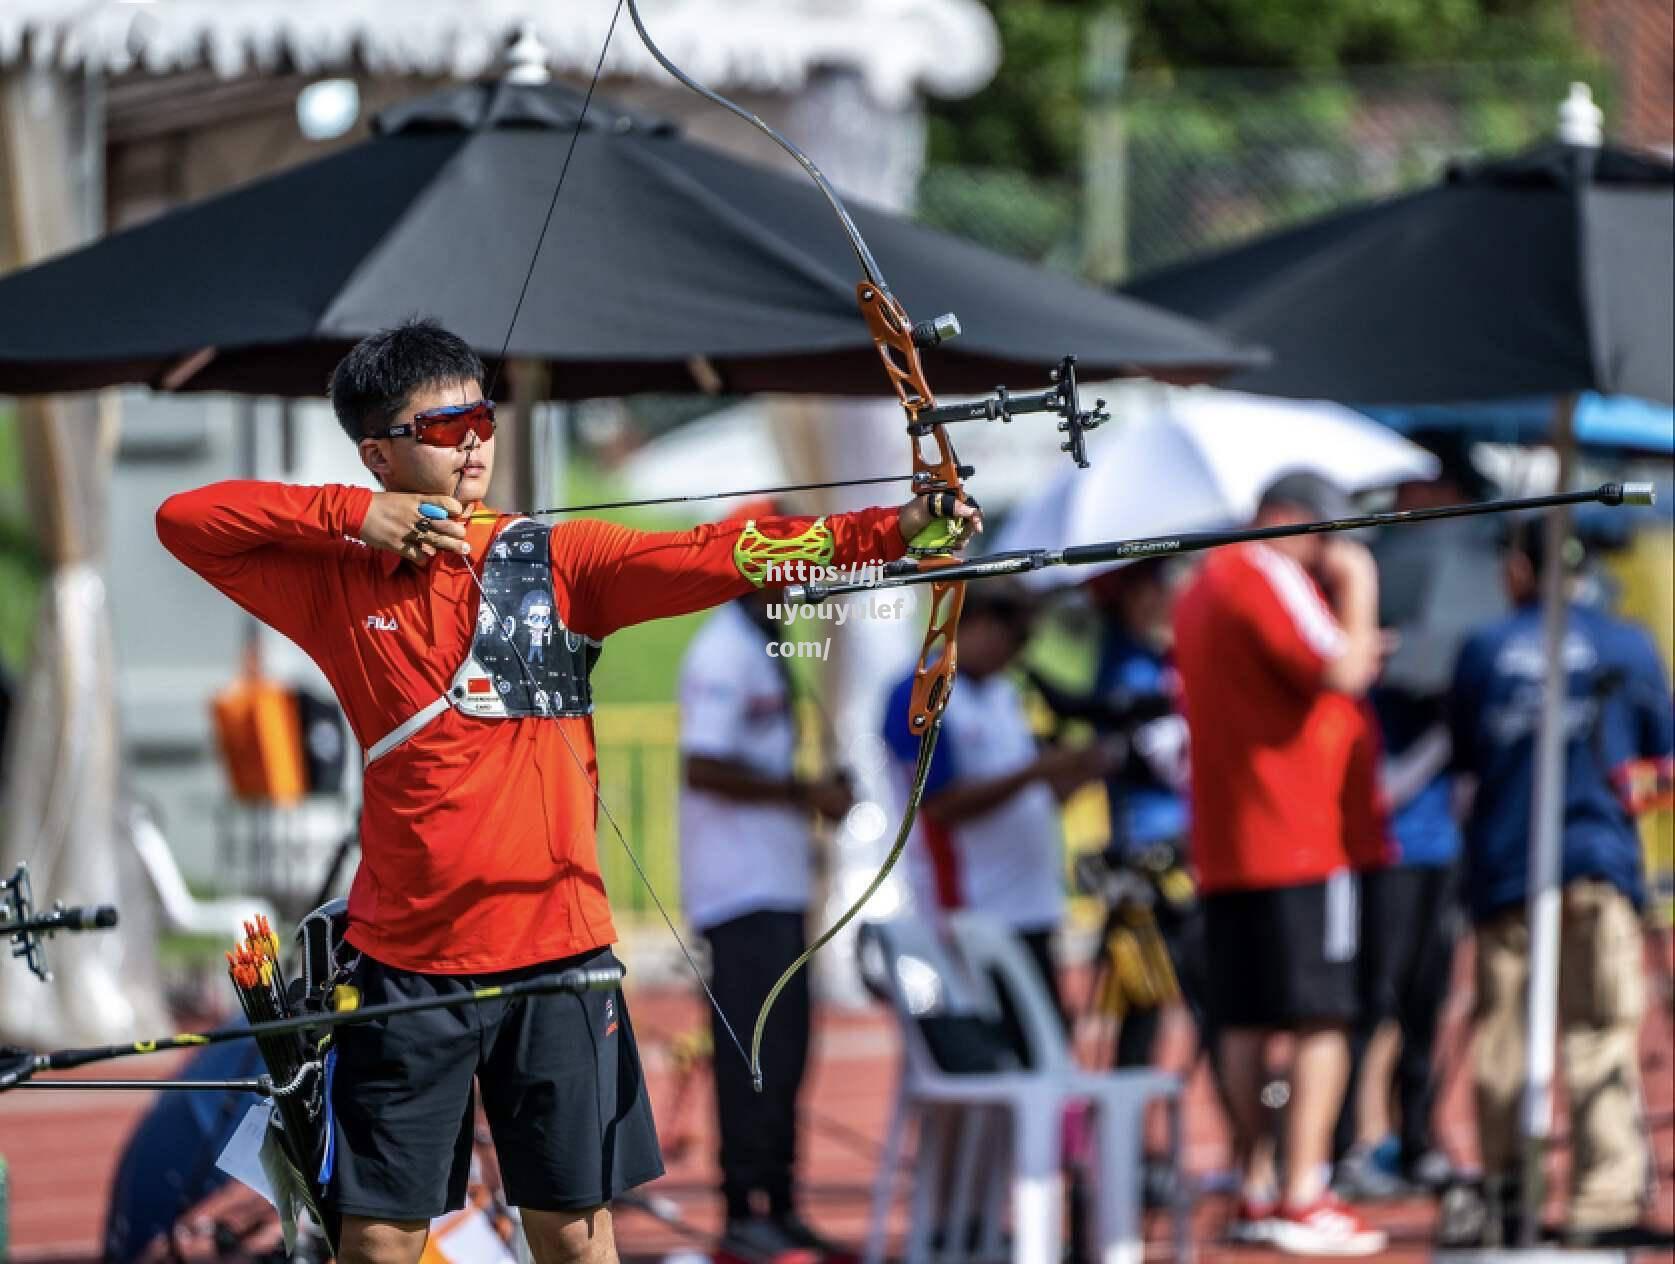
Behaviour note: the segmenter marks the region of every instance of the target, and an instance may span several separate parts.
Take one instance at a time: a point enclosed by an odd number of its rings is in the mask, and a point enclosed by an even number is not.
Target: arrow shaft
[[[817,490],[878,485],[909,481],[923,484],[914,488],[914,495],[942,489],[940,485],[924,481],[916,474],[899,474],[840,480],[778,485],[720,492],[622,500],[545,508],[528,511],[528,517],[544,516],[662,505],[692,503]],[[480,512],[470,516],[477,519],[498,518],[500,514],[493,512]],[[961,467],[962,477],[969,476],[972,467]]]

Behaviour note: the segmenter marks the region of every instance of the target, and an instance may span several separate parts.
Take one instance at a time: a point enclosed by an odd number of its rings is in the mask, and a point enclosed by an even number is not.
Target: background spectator
[[[1352,1036],[1352,1086],[1339,1122],[1337,1188],[1348,1197],[1392,1197],[1411,1184],[1438,1190],[1449,1182],[1453,1166],[1434,1143],[1431,1120],[1435,1089],[1433,1061],[1437,1026],[1448,989],[1460,920],[1457,895],[1459,830],[1455,819],[1447,706],[1452,665],[1470,628],[1503,612],[1496,523],[1466,518],[1383,532],[1373,547],[1379,570],[1380,626],[1393,632],[1393,649],[1371,694],[1384,750],[1380,779],[1394,849],[1392,866],[1366,874],[1363,885],[1362,1012]],[[1469,464],[1462,443],[1432,438],[1445,472],[1433,481],[1401,485],[1393,508],[1408,510],[1481,499],[1488,489]]]
[[[1567,676],[1562,862],[1563,902],[1559,997],[1563,1060],[1571,1113],[1572,1171],[1567,1223],[1569,1237],[1589,1244],[1669,1243],[1668,1235],[1647,1233],[1638,1226],[1648,1187],[1648,1147],[1642,1130],[1637,1038],[1645,1006],[1644,952],[1639,915],[1644,902],[1641,847],[1627,786],[1647,760],[1658,762],[1666,775],[1675,742],[1669,686],[1652,641],[1640,628],[1572,601],[1562,650]],[[1526,913],[1535,741],[1542,701],[1545,660],[1538,579],[1545,561],[1541,522],[1531,520],[1510,535],[1505,564],[1506,590],[1515,610],[1471,637],[1459,656],[1453,687],[1452,725],[1455,765],[1478,782],[1465,830],[1466,892],[1477,940],[1476,1090],[1481,1151],[1490,1196],[1487,1234],[1505,1236],[1505,1216],[1518,1203],[1518,1108],[1525,1070],[1525,996],[1530,972]],[[1563,561],[1572,573],[1581,564],[1581,547],[1569,540]]]
[[[852,806],[849,784],[836,774],[809,780],[795,776],[796,728],[794,694],[785,660],[767,651],[779,638],[765,611],[769,593],[758,590],[717,610],[694,638],[681,665],[680,686],[683,778],[679,804],[683,906],[692,925],[709,941],[714,999],[736,1027],[750,1019],[782,972],[804,951],[811,902],[812,816],[837,820]],[[828,1249],[796,1213],[797,1103],[807,1064],[812,1023],[808,972],[794,975],[769,1017],[762,1048],[763,1091],[754,1092],[749,1072],[711,1010],[722,1194],[728,1218],[722,1247],[746,1258],[770,1258],[792,1250]]]
[[[1160,934],[1173,978],[1154,979],[1155,971],[1144,971],[1148,986],[1131,990],[1096,966],[1096,977],[1105,981],[1108,1000],[1116,999],[1120,1023],[1112,1063],[1118,1067],[1150,1065],[1164,1003],[1179,998],[1189,1004],[1203,1040],[1208,1043],[1202,918],[1187,865],[1188,733],[1179,711],[1179,683],[1172,662],[1174,604],[1193,567],[1180,561],[1144,560],[1103,573],[1085,585],[1099,619],[1096,674],[1091,694],[1075,696],[1032,673],[1031,681],[1056,716],[1089,722],[1099,734],[1120,737],[1123,756],[1105,779],[1111,835],[1099,864],[1088,868],[1109,908],[1098,951],[1103,959],[1114,963],[1114,935]],[[1135,946],[1132,953],[1147,959],[1148,952]]]
[[[1232,1232],[1302,1254],[1372,1254],[1386,1239],[1330,1200],[1324,1177],[1348,1072],[1347,1025],[1355,1018],[1358,921],[1351,841],[1370,830],[1372,778],[1365,768],[1370,730],[1358,702],[1378,670],[1377,574],[1367,548],[1345,538],[1300,537],[1223,549],[1210,558],[1175,610],[1176,656],[1193,743],[1192,850],[1202,881],[1211,972],[1210,998],[1245,1189]],[[1309,474],[1280,478],[1262,497],[1255,523],[1277,525],[1346,515],[1349,506],[1336,488]],[[1272,1035],[1288,1031],[1294,1039],[1283,1178],[1277,1181],[1261,1144],[1266,1120],[1261,1098]],[[1366,805],[1346,814],[1345,797],[1359,747]]]
[[[960,685],[950,700],[928,778],[918,824],[907,860],[916,898],[928,910],[974,909],[991,915],[1016,931],[1063,1013],[1051,945],[1065,908],[1062,841],[1056,803],[1075,789],[1108,773],[1114,754],[1104,745],[1039,749],[1024,709],[1020,692],[1005,671],[1027,642],[1032,619],[1026,597],[1011,588],[992,584],[967,590],[960,639]],[[911,673],[895,687],[886,708],[885,735],[899,762],[910,769],[916,760],[920,738],[909,729],[907,717],[913,680]]]

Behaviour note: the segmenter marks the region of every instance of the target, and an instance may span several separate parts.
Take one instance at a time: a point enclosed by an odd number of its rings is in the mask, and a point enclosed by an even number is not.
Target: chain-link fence
[[[1557,108],[1571,79],[1590,79],[1610,118],[1610,85],[1581,63],[1380,69],[1312,77],[1286,72],[1212,71],[1120,74],[1108,67],[1089,82],[1081,170],[1058,180],[1031,178],[1010,170],[932,166],[920,186],[919,214],[926,221],[995,248],[1109,284],[1365,199],[1394,193],[1433,181],[1452,159],[1513,151],[1555,132]]]

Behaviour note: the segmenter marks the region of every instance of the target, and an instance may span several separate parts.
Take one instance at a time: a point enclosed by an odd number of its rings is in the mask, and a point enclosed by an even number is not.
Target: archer
[[[494,465],[495,405],[482,396],[483,365],[467,344],[432,321],[416,321],[366,337],[335,368],[329,389],[337,418],[381,489],[227,481],[169,498],[156,516],[164,547],[235,602],[304,649],[325,672],[365,753],[360,863],[350,892],[347,943],[359,956],[350,981],[368,1004],[454,993],[565,968],[612,964],[615,933],[596,854],[597,776],[589,676],[607,635],[625,626],[717,606],[761,586],[770,560],[845,565],[900,557],[937,515],[982,526],[976,510],[948,492],[829,518],[771,517],[654,534],[589,520],[548,525],[482,508]],[[527,997],[341,1030],[328,1110],[334,1149],[326,1202],[341,1219],[340,1258],[353,1264],[417,1264],[433,1217],[462,1206],[471,1145],[474,1077],[497,1145],[505,1188],[540,1264],[616,1259],[609,1205],[613,1198],[664,1170],[626,1004],[619,991]]]

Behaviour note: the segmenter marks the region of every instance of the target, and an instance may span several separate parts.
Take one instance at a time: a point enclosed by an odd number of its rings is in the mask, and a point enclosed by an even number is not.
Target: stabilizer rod
[[[0,1049],[0,1089],[13,1088],[39,1071],[63,1070],[113,1059],[150,1054],[173,1049],[192,1048],[287,1032],[310,1031],[362,1023],[397,1015],[538,994],[618,988],[624,972],[617,967],[566,970],[453,995],[434,996],[350,1009],[310,1013],[248,1025],[223,1027],[196,1033],[184,1033],[133,1043],[60,1050],[49,1053],[33,1053],[27,1050]]]
[[[1061,550],[1018,550],[923,570],[916,559],[906,558],[883,567],[873,579],[791,585],[784,590],[788,601],[810,603],[852,593],[932,583],[990,579],[1061,566],[1077,566],[1183,554],[1247,542],[1424,522],[1450,518],[1529,511],[1582,503],[1598,503],[1610,506],[1654,504],[1654,491],[1651,483],[1606,483],[1593,490],[1370,514],[1314,522],[1196,532],[1071,546]]]

